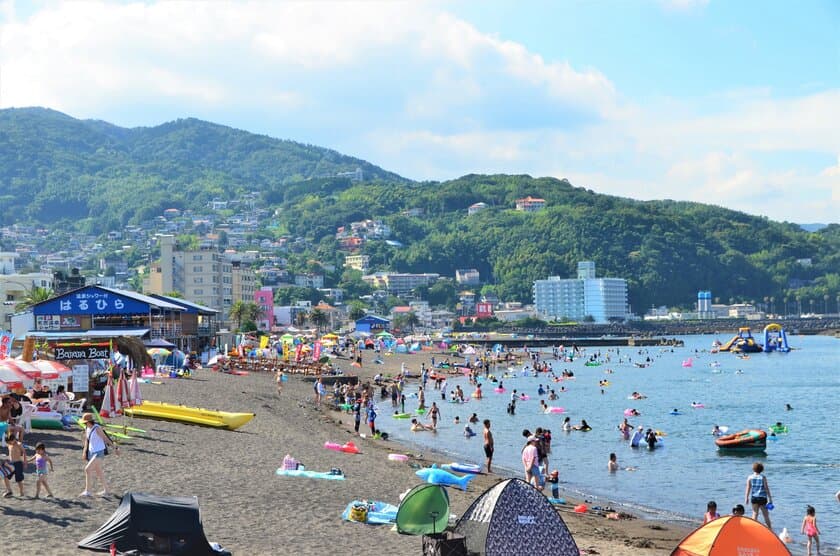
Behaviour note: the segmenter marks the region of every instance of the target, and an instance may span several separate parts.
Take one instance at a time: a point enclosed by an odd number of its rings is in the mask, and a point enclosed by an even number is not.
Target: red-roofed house
[[[535,212],[541,210],[545,207],[546,201],[540,198],[534,198],[530,196],[525,197],[527,198],[517,199],[516,202],[516,210],[520,211],[529,212]]]

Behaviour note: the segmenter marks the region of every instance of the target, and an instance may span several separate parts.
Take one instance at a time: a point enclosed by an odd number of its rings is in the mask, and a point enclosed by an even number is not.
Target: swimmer
[[[410,430],[413,432],[430,431],[436,431],[431,425],[427,425],[420,422],[415,418],[411,420],[411,426]]]
[[[617,462],[617,457],[615,453],[610,453],[609,458],[608,466],[608,470],[611,474],[612,473],[616,472],[619,468],[619,466]]]
[[[476,413],[473,413],[469,420],[470,423],[472,424],[476,424],[480,421],[479,420]]]
[[[551,400],[557,400],[558,398],[556,392],[552,389],[549,394],[548,399]]]
[[[572,426],[570,421],[570,417],[566,416],[564,420],[563,425],[563,431],[568,432],[572,431]]]
[[[714,425],[714,427],[712,431],[712,434],[715,436],[721,436],[723,433],[720,429],[718,425]]]
[[[790,411],[793,410],[792,406],[788,403],[785,404],[785,409],[786,411]]]
[[[540,410],[543,412],[547,411],[549,409],[547,405],[544,400],[540,400]]]
[[[464,436],[468,438],[470,438],[476,436],[476,434],[471,428],[469,425],[465,425],[464,432]]]
[[[456,424],[460,424],[460,417],[458,416],[457,415],[454,419],[453,423]]]
[[[582,431],[584,432],[591,431],[592,429],[588,424],[585,419],[582,419],[580,424],[574,427],[574,430]]]

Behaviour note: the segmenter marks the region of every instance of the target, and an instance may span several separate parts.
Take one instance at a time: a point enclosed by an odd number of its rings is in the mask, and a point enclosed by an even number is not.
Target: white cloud
[[[836,156],[840,151],[840,134],[832,116],[840,112],[840,90],[809,89],[800,96],[778,99],[769,88],[760,86],[721,91],[700,99],[657,98],[638,103],[626,98],[598,68],[577,67],[562,59],[550,59],[522,44],[483,31],[430,2],[147,2],[140,3],[87,2],[47,3],[25,16],[13,3],[0,3],[0,63],[3,69],[2,106],[46,105],[79,117],[91,117],[134,125],[152,125],[176,116],[197,116],[258,132],[334,147],[415,179],[445,179],[473,172],[501,172],[568,177],[573,183],[601,192],[640,198],[673,198],[725,204],[780,219],[836,221],[840,210],[840,167],[770,167],[765,160],[779,152]],[[662,1],[668,9],[702,8],[707,2],[692,0]],[[786,203],[754,191],[784,191],[787,186],[794,200]]]

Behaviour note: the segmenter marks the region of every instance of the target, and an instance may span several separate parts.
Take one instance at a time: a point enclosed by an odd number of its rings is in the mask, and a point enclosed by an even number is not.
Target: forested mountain
[[[316,193],[280,203],[289,232],[318,240],[330,237],[337,227],[365,218],[383,217],[402,246],[393,246],[381,241],[367,242],[362,251],[371,256],[371,267],[417,272],[436,272],[450,277],[459,268],[476,268],[502,299],[531,301],[532,281],[552,275],[575,277],[577,261],[595,260],[598,275],[627,278],[634,310],[641,313],[653,304],[690,305],[699,289],[709,289],[724,303],[736,300],[770,304],[770,296],[779,308],[786,297],[822,298],[828,294],[833,304],[840,291],[840,226],[835,224],[810,234],[794,224],[780,223],[719,207],[687,202],[661,201],[644,202],[600,194],[573,186],[565,180],[505,175],[473,175],[434,184],[358,184],[337,190],[322,180],[310,186]],[[529,195],[546,199],[546,208],[533,214],[514,210],[515,200]],[[467,207],[479,201],[488,204],[488,209],[467,217]],[[399,213],[412,208],[423,210],[423,216],[410,217]],[[328,258],[332,242],[324,239],[321,256]],[[788,285],[794,279],[809,286],[793,291]],[[279,191],[268,191],[268,202],[279,202]],[[811,259],[810,267],[797,262],[801,259]]]
[[[126,129],[100,121],[78,120],[56,111],[40,108],[0,109],[0,225],[16,219],[31,218],[46,223],[67,219],[76,221],[88,218],[91,230],[99,232],[158,216],[163,209],[202,206],[215,197],[230,199],[239,193],[361,169],[366,180],[386,179],[399,182],[404,179],[364,161],[323,148],[268,137],[194,119],[179,120],[154,127]]]
[[[363,219],[382,219],[391,227],[394,242],[367,240],[361,251],[370,256],[372,269],[438,273],[451,277],[458,268],[478,268],[488,290],[507,300],[531,301],[531,281],[553,275],[573,277],[579,260],[594,260],[600,275],[627,278],[634,311],[641,313],[652,304],[689,305],[699,289],[710,289],[722,303],[734,300],[774,303],[778,310],[786,300],[816,300],[819,308],[840,302],[840,226],[833,224],[811,233],[794,224],[780,223],[715,206],[676,201],[640,201],[599,194],[556,179],[506,175],[471,175],[441,183],[414,183],[364,161],[321,148],[262,136],[194,119],[180,120],[150,128],[125,129],[103,122],[78,120],[47,109],[0,110],[0,224],[33,219],[49,225],[80,226],[98,233],[153,219],[169,207],[204,210],[213,197],[230,200],[245,192],[258,191],[265,207],[280,215],[252,236],[255,241],[287,235],[309,239],[287,256],[296,271],[316,261],[342,267],[344,256],[335,237],[337,228]],[[515,200],[529,195],[546,199],[546,208],[536,214],[514,211]],[[335,175],[361,168],[366,180],[358,183]],[[338,270],[326,285],[344,285],[352,278]],[[486,210],[468,217],[467,207],[480,201],[487,204]]]

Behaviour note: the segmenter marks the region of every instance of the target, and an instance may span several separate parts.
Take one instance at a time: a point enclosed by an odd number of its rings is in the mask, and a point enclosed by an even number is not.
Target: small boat
[[[767,433],[765,431],[756,429],[748,429],[733,434],[717,437],[715,441],[719,451],[723,453],[747,453],[764,452],[766,448]]]
[[[177,421],[199,425],[232,430],[239,428],[251,420],[255,414],[251,413],[237,413],[218,411],[159,402],[144,401],[141,405],[123,409],[124,414],[134,417],[142,417],[156,419]]]

